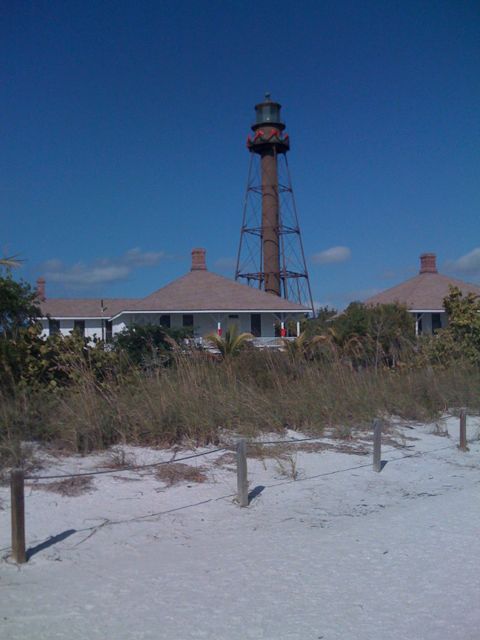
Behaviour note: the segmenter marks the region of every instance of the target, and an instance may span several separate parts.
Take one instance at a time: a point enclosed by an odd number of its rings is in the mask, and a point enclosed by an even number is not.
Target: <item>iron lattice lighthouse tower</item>
[[[249,285],[300,304],[313,309],[313,303],[308,275],[286,154],[290,147],[288,134],[284,133],[285,126],[280,117],[281,105],[270,100],[270,94],[266,94],[265,101],[255,106],[256,122],[252,125],[253,135],[247,138],[247,147],[251,152],[235,278],[246,280]]]

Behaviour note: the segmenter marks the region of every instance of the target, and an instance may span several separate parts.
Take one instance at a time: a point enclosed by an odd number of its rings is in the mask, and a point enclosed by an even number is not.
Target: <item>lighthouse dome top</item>
[[[252,128],[255,129],[261,126],[274,126],[282,130],[286,127],[282,121],[280,115],[281,105],[277,102],[272,101],[270,93],[266,93],[264,101],[255,105],[256,117],[256,121]]]

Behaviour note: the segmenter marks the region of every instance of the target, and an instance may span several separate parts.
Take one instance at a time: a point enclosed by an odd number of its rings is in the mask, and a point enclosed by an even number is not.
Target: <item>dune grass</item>
[[[22,458],[21,442],[36,441],[54,447],[56,451],[87,453],[117,444],[133,444],[168,446],[179,443],[195,446],[217,444],[225,434],[240,434],[253,437],[263,432],[280,432],[288,428],[319,435],[327,428],[336,430],[339,437],[347,437],[353,427],[369,427],[373,417],[392,414],[411,420],[431,420],[450,407],[468,406],[472,412],[480,409],[480,371],[464,364],[448,368],[363,370],[357,371],[339,361],[324,363],[302,359],[277,352],[247,351],[225,362],[183,354],[177,356],[173,366],[159,369],[149,374],[133,369],[129,374],[98,380],[94,372],[81,364],[75,383],[55,391],[44,389],[34,391],[20,387],[8,395],[0,393],[0,465]]]

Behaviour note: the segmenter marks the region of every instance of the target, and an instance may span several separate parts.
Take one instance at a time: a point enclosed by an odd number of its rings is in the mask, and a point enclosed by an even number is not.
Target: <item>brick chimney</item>
[[[46,282],[44,278],[43,277],[39,277],[36,282],[37,288],[36,286],[37,298],[43,303],[46,299]]]
[[[420,256],[420,274],[427,273],[438,273],[436,265],[436,254],[432,253],[425,253]]]
[[[192,250],[192,261],[191,270],[207,270],[206,263],[206,250],[202,248],[196,248]]]

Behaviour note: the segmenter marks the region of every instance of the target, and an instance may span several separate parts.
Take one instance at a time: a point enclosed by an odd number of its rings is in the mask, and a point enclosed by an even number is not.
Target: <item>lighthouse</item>
[[[288,299],[313,309],[313,304],[295,202],[287,159],[290,143],[285,124],[281,118],[281,105],[267,93],[264,100],[255,106],[255,123],[251,126],[252,132],[247,139],[247,148],[250,153],[250,160],[235,277],[268,293]]]

